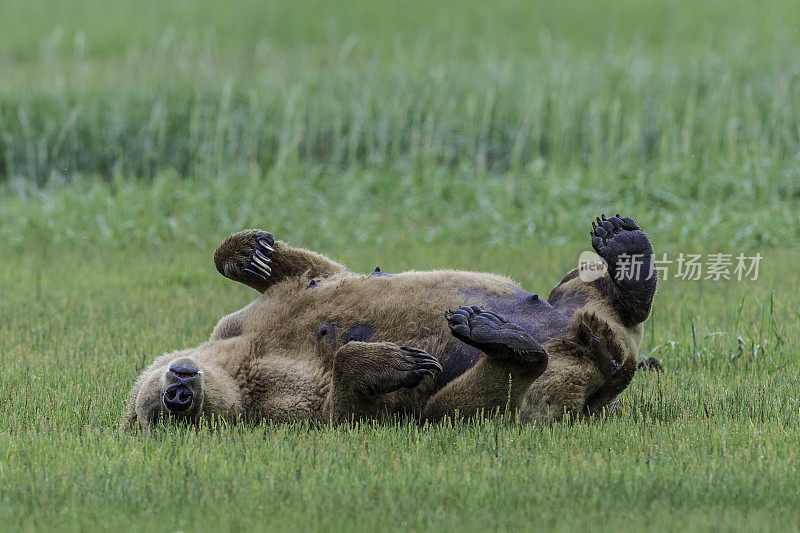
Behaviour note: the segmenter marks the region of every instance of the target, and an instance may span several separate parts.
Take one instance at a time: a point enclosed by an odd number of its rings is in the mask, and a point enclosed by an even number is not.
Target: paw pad
[[[592,222],[592,229],[589,234],[594,238],[602,238],[603,244],[607,244],[608,239],[625,230],[630,231],[639,230],[638,225],[630,217],[623,217],[619,214],[618,215],[607,218],[605,213]]]

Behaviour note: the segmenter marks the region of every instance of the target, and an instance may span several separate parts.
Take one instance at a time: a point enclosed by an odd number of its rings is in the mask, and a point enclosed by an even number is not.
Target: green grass
[[[747,2],[610,2],[528,3],[318,2],[221,4],[217,2],[49,2],[8,0],[0,5],[0,405],[0,529],[378,529],[583,529],[794,530],[800,527],[800,455],[800,298],[797,294],[800,227],[800,33],[800,14],[788,0],[753,7]],[[590,217],[607,211],[630,213],[647,230],[658,253],[761,253],[764,257],[757,282],[665,281],[645,330],[643,353],[663,360],[665,373],[638,375],[610,419],[543,427],[498,420],[475,424],[422,427],[409,423],[341,427],[264,424],[192,429],[164,427],[149,434],[121,431],[117,423],[134,377],[157,353],[202,342],[220,317],[248,303],[255,293],[221,278],[210,263],[212,250],[229,232],[256,226],[334,257],[359,271],[455,267],[508,274],[533,291],[546,293],[587,247]]]

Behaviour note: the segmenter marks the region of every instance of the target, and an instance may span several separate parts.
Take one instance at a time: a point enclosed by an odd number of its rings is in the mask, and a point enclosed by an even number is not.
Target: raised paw
[[[352,341],[345,344],[338,353],[334,368],[334,374],[339,384],[346,384],[354,389],[371,396],[392,392],[402,388],[415,388],[428,376],[434,376],[443,369],[436,358],[422,350],[407,346],[399,346],[393,343]]]
[[[272,267],[275,240],[272,234],[262,230],[254,229],[236,233],[228,237],[220,246],[214,254],[214,261],[218,271],[227,278],[244,283],[260,291],[266,288],[268,280],[272,274]]]
[[[242,267],[242,272],[257,279],[264,281],[272,274],[272,268],[270,264],[272,261],[271,257],[274,252],[274,238],[270,233],[259,231],[259,234],[253,240],[251,244],[252,250],[248,258],[246,265]]]
[[[617,277],[618,269],[623,263],[633,270],[625,275],[639,277],[646,277],[651,276],[650,267],[653,252],[649,240],[633,219],[619,215],[606,218],[604,214],[592,222],[592,228],[590,232],[593,248],[608,264],[609,272],[613,277]]]
[[[401,388],[414,388],[427,376],[433,377],[443,369],[436,358],[420,349],[407,346],[400,346],[393,369],[375,385],[374,393],[378,394],[391,392]]]
[[[493,312],[485,310],[478,306],[463,306],[454,311],[448,311],[445,316],[448,321],[451,332],[458,339],[482,351],[492,357],[514,359],[522,361],[540,362],[547,353],[530,333],[520,326]]]

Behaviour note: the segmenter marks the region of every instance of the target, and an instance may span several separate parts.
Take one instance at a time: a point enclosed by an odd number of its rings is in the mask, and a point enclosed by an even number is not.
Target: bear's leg
[[[275,240],[272,234],[258,229],[251,229],[232,234],[218,247],[214,254],[214,262],[217,269],[223,276],[263,292],[270,286],[288,278],[305,275],[311,278],[323,278],[341,272],[348,271],[345,267],[318,253],[290,246],[283,242]]]
[[[334,421],[343,421],[352,418],[358,419],[378,415],[379,396],[404,388],[413,388],[420,384],[423,379],[441,370],[441,366],[434,357],[421,350],[388,342],[370,342],[350,341],[338,350],[334,359],[329,400],[329,416]]]
[[[657,284],[657,275],[653,268],[653,249],[646,235],[631,218],[618,215],[608,218],[603,215],[593,222],[591,232],[593,249],[607,262],[609,276],[620,293],[614,299],[613,304],[627,324],[637,324],[645,321],[649,315]]]
[[[477,306],[463,307],[446,315],[453,335],[464,342],[483,351],[486,355],[472,368],[447,385],[427,402],[422,415],[427,420],[438,420],[446,416],[472,417],[483,414],[490,415],[497,411],[504,412],[507,408],[516,409],[530,386],[546,369],[548,358],[546,351],[525,329],[492,312],[484,310]]]

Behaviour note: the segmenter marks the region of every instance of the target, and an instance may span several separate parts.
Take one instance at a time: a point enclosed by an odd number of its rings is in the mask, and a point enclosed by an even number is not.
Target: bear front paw
[[[333,371],[334,379],[340,387],[351,388],[369,396],[374,396],[395,391],[401,388],[415,388],[428,376],[433,377],[442,370],[442,366],[435,357],[420,349],[407,346],[399,346],[393,343],[377,342],[349,341],[337,353]]]
[[[257,234],[253,236],[251,244],[252,250],[244,266],[242,266],[242,272],[256,279],[264,281],[271,275],[272,271],[271,263],[274,250],[274,238],[270,233],[259,230]]]
[[[239,232],[230,236],[219,246],[214,255],[214,262],[217,269],[222,275],[232,280],[243,283],[262,292],[266,289],[269,278],[272,276],[275,247],[275,240],[272,234],[258,229],[252,229]]]
[[[383,379],[375,386],[375,393],[382,393],[391,392],[400,388],[413,388],[419,385],[425,377],[429,376],[433,377],[442,370],[441,365],[435,357],[422,350],[407,346],[400,346],[394,366],[393,375],[388,379]]]

